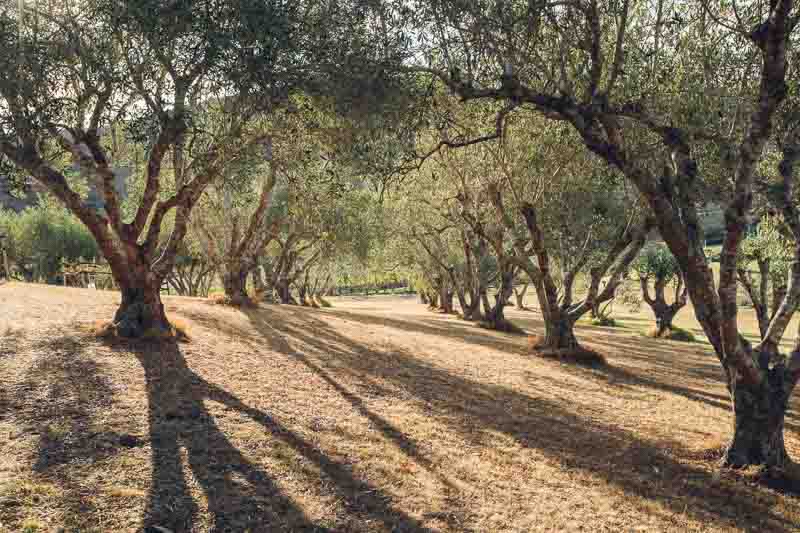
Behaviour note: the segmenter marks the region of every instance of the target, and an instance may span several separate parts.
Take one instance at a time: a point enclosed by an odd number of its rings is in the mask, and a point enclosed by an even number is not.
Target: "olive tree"
[[[626,0],[607,4],[594,0],[529,3],[494,0],[483,2],[424,2],[407,23],[431,38],[410,43],[406,72],[438,80],[468,104],[481,101],[499,102],[499,111],[486,138],[502,136],[505,117],[530,111],[572,127],[586,149],[617,170],[643,197],[667,246],[679,263],[696,316],[722,367],[733,404],[734,428],[724,463],[737,467],[753,464],[780,467],[788,461],[783,438],[784,416],[788,400],[800,376],[800,343],[789,354],[778,356],[779,345],[800,298],[800,212],[797,208],[795,166],[800,153],[794,84],[787,76],[796,46],[795,29],[800,18],[795,0],[741,3],[737,6],[704,1],[676,4],[670,9],[660,0],[655,7]],[[737,263],[757,192],[773,184],[771,202],[784,218],[792,238],[793,264],[787,292],[761,343],[752,347],[739,332],[737,296]],[[699,210],[709,197],[723,204],[725,227],[718,284],[706,258]],[[442,138],[443,145],[464,145],[465,139]],[[771,165],[764,157],[768,149],[776,155]]]
[[[123,296],[114,320],[121,335],[136,336],[151,328],[169,329],[158,289],[170,272],[189,225],[190,215],[207,186],[266,139],[257,122],[296,91],[303,90],[327,96],[326,87],[352,80],[353,71],[369,80],[378,79],[369,68],[372,51],[362,43],[367,25],[357,2],[336,6],[311,2],[267,2],[236,0],[222,4],[206,0],[187,2],[88,0],[77,3],[40,3],[32,7],[23,2],[4,2],[0,8],[0,154],[38,181],[88,227],[108,263]],[[145,150],[145,158],[133,170],[145,184],[131,211],[124,210],[115,168],[119,163],[110,156],[111,136],[117,126],[128,126]],[[89,205],[81,191],[70,183],[62,169],[72,162],[100,195],[102,210]],[[369,101],[370,83],[346,83],[350,100]],[[165,221],[172,218],[171,231],[164,239]]]
[[[661,337],[669,334],[672,329],[672,323],[675,316],[688,302],[687,290],[683,282],[683,277],[676,259],[666,246],[658,244],[653,244],[645,247],[635,262],[633,266],[638,276],[641,287],[642,298],[650,307],[656,319],[656,336]],[[666,290],[671,284],[673,288],[672,301],[668,303],[665,294]],[[653,286],[652,294],[650,287],[651,281]]]
[[[760,221],[755,231],[743,240],[737,265],[737,280],[747,293],[755,310],[760,336],[763,340],[769,331],[770,323],[777,314],[786,294],[791,258],[791,246],[789,240],[781,231],[786,229],[775,216],[765,216]],[[755,266],[757,276],[753,271]]]

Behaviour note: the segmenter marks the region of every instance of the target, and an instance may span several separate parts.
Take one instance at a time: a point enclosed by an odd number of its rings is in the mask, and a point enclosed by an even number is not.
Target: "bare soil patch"
[[[165,298],[169,317],[181,321],[191,343],[106,343],[87,331],[86,325],[112,316],[118,298],[114,293],[10,283],[0,289],[0,531],[134,532],[155,525],[177,532],[200,531],[797,531],[800,518],[799,486],[760,479],[751,473],[718,472],[713,449],[730,431],[729,400],[714,358],[705,345],[649,339],[628,328],[578,327],[580,343],[606,356],[607,368],[585,368],[529,355],[526,337],[484,330],[453,316],[432,314],[410,297],[335,298],[331,309],[263,305],[253,309],[237,309],[188,298]],[[800,421],[795,403],[787,419],[787,449],[800,459]],[[508,316],[530,334],[542,333],[537,313],[510,311]]]

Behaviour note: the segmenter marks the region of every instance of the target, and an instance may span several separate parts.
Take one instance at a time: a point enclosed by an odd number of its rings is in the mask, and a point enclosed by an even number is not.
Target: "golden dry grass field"
[[[0,531],[74,532],[195,531],[385,531],[520,532],[539,531],[800,531],[798,486],[771,486],[748,472],[718,471],[713,451],[730,430],[728,398],[718,365],[706,346],[645,338],[646,314],[625,317],[622,328],[580,327],[580,340],[608,357],[608,369],[585,369],[527,355],[525,336],[491,333],[453,317],[431,313],[410,297],[338,298],[330,310],[266,305],[243,311],[188,298],[165,298],[169,315],[185,324],[192,341],[179,344],[108,344],[90,333],[91,324],[112,316],[118,296],[114,293],[11,283],[0,287]],[[787,448],[800,459],[800,420],[796,400],[787,419]],[[542,332],[537,312],[509,311],[509,317],[530,333]],[[691,309],[680,314],[679,325],[691,328]]]

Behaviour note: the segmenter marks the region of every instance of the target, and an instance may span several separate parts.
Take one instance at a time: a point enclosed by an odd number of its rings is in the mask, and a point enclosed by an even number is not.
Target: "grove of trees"
[[[269,2],[249,0],[183,2],[83,0],[74,2],[0,2],[0,177],[7,180],[34,179],[48,191],[39,206],[17,215],[1,212],[0,226],[17,275],[29,281],[57,282],[62,261],[95,258],[107,264],[122,300],[112,323],[122,337],[139,337],[151,330],[170,331],[160,294],[165,285],[184,295],[202,296],[219,287],[232,305],[253,305],[258,299],[319,307],[337,286],[375,286],[407,279],[426,305],[501,332],[520,331],[504,314],[514,296],[519,309],[534,295],[544,332],[538,349],[565,353],[582,348],[574,328],[581,318],[601,315],[625,283],[634,283],[653,313],[659,338],[673,329],[673,317],[689,304],[715,354],[730,393],[734,420],[725,465],[781,467],[789,461],[783,439],[785,411],[800,376],[800,333],[789,353],[780,348],[800,301],[800,208],[795,169],[800,153],[800,102],[796,43],[800,10],[793,0],[721,2],[652,0],[484,1],[468,2],[376,0]],[[700,212],[713,204],[724,210],[725,229],[718,266],[708,254]],[[739,318],[743,293],[757,314],[760,338],[754,345],[742,334]],[[102,207],[88,201],[94,190]]]

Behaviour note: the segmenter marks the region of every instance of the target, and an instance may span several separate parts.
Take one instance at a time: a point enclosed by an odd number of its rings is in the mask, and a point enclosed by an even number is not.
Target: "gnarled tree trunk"
[[[733,381],[729,383],[734,414],[732,439],[725,452],[723,463],[728,466],[737,468],[752,465],[760,465],[770,468],[783,468],[789,460],[784,441],[784,419],[794,381],[790,373],[784,365],[776,365],[759,384],[751,385],[741,382]]]
[[[480,319],[480,308],[481,300],[478,292],[476,291],[472,293],[462,293],[459,295],[459,299],[462,310],[462,316],[464,320],[472,321]]]
[[[673,304],[667,304],[665,296],[666,280],[656,278],[654,285],[654,289],[655,295],[651,297],[649,289],[649,280],[644,277],[640,278],[643,299],[651,307],[656,319],[656,336],[661,337],[671,332],[673,320],[677,313],[687,304],[688,298],[687,292],[683,287],[683,277],[678,275]]]
[[[453,301],[454,296],[452,291],[448,288],[447,284],[443,282],[440,286],[439,291],[439,309],[444,313],[451,314],[454,312]]]
[[[241,306],[252,305],[252,301],[246,291],[246,283],[249,271],[249,268],[239,265],[228,265],[223,275],[223,286],[225,293],[231,304]]]
[[[432,290],[427,293],[428,295],[429,308],[435,309],[439,307],[439,304],[438,291]]]
[[[545,321],[545,338],[543,342],[539,347],[540,349],[551,350],[577,350],[580,346],[574,332],[574,328],[575,322],[568,316],[561,315],[556,317],[551,317]]]
[[[291,294],[290,282],[288,278],[284,276],[281,276],[278,281],[276,288],[280,303],[285,304],[290,304],[294,305],[297,303],[294,299]]]
[[[484,321],[483,322],[486,327],[500,331],[511,331],[515,329],[505,317],[504,310],[513,291],[514,268],[509,265],[502,265],[500,269],[500,285],[495,296],[495,302],[493,306],[489,306],[489,300],[484,290],[482,297],[485,309]]]
[[[134,338],[140,337],[149,331],[158,334],[169,332],[170,328],[161,299],[159,280],[148,271],[141,269],[137,269],[139,275],[130,277],[122,281],[118,281],[121,292],[121,303],[115,314],[114,321],[118,334],[123,337]]]

